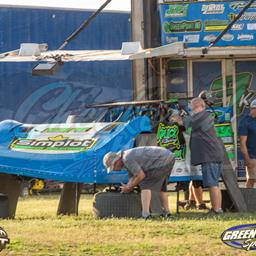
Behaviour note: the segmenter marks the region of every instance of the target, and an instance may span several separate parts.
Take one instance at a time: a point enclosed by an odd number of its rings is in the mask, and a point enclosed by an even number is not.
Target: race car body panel
[[[57,180],[67,182],[100,183],[116,183],[125,182],[127,178],[126,172],[122,171],[114,174],[107,174],[102,162],[104,155],[110,151],[117,151],[132,148],[134,144],[135,137],[139,134],[145,132],[151,132],[151,125],[148,116],[141,116],[126,122],[98,123],[81,123],[59,124],[39,124],[37,125],[23,124],[10,120],[0,122],[0,172],[5,173],[47,179]]]

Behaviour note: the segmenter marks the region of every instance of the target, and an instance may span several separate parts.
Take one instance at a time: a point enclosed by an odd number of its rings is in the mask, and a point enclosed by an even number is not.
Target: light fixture
[[[32,75],[35,76],[46,76],[53,75],[58,71],[60,67],[60,66],[64,63],[60,61],[56,61],[54,62],[40,63],[35,66],[32,70]]]

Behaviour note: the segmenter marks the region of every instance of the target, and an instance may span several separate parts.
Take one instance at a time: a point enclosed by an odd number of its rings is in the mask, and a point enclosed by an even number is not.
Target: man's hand
[[[179,115],[175,114],[174,114],[170,116],[169,121],[175,122],[179,124],[179,125],[183,125],[183,121],[181,117]]]
[[[121,193],[128,193],[132,191],[132,189],[129,185],[125,184],[122,183],[121,188],[120,186],[121,190]]]

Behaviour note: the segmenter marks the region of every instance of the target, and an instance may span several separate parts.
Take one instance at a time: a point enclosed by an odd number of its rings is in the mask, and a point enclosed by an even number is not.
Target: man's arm
[[[245,162],[245,163],[248,168],[252,167],[251,159],[250,158],[247,147],[246,143],[247,141],[247,136],[240,136],[240,149],[243,155]]]
[[[132,189],[136,186],[145,178],[145,174],[143,170],[142,171],[141,169],[137,175],[132,177],[131,179],[130,177],[128,184],[122,184],[121,189],[121,190],[123,193],[127,193],[131,191],[132,191]]]
[[[205,131],[206,131],[214,125],[214,120],[209,115],[206,117],[204,112],[200,112],[192,116],[186,116],[183,118],[183,122],[186,129],[190,128],[190,127],[194,130],[198,129],[199,128]]]

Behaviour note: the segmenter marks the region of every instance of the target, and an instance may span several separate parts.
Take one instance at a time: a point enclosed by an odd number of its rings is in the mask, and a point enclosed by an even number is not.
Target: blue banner
[[[237,16],[247,3],[247,1],[225,1],[220,2],[215,2],[171,3],[160,4],[161,32],[162,45],[164,45],[179,41],[187,43],[191,47],[197,47],[208,46],[227,26]],[[236,23],[227,32],[218,42],[216,46],[256,46],[256,3],[253,3]]]

